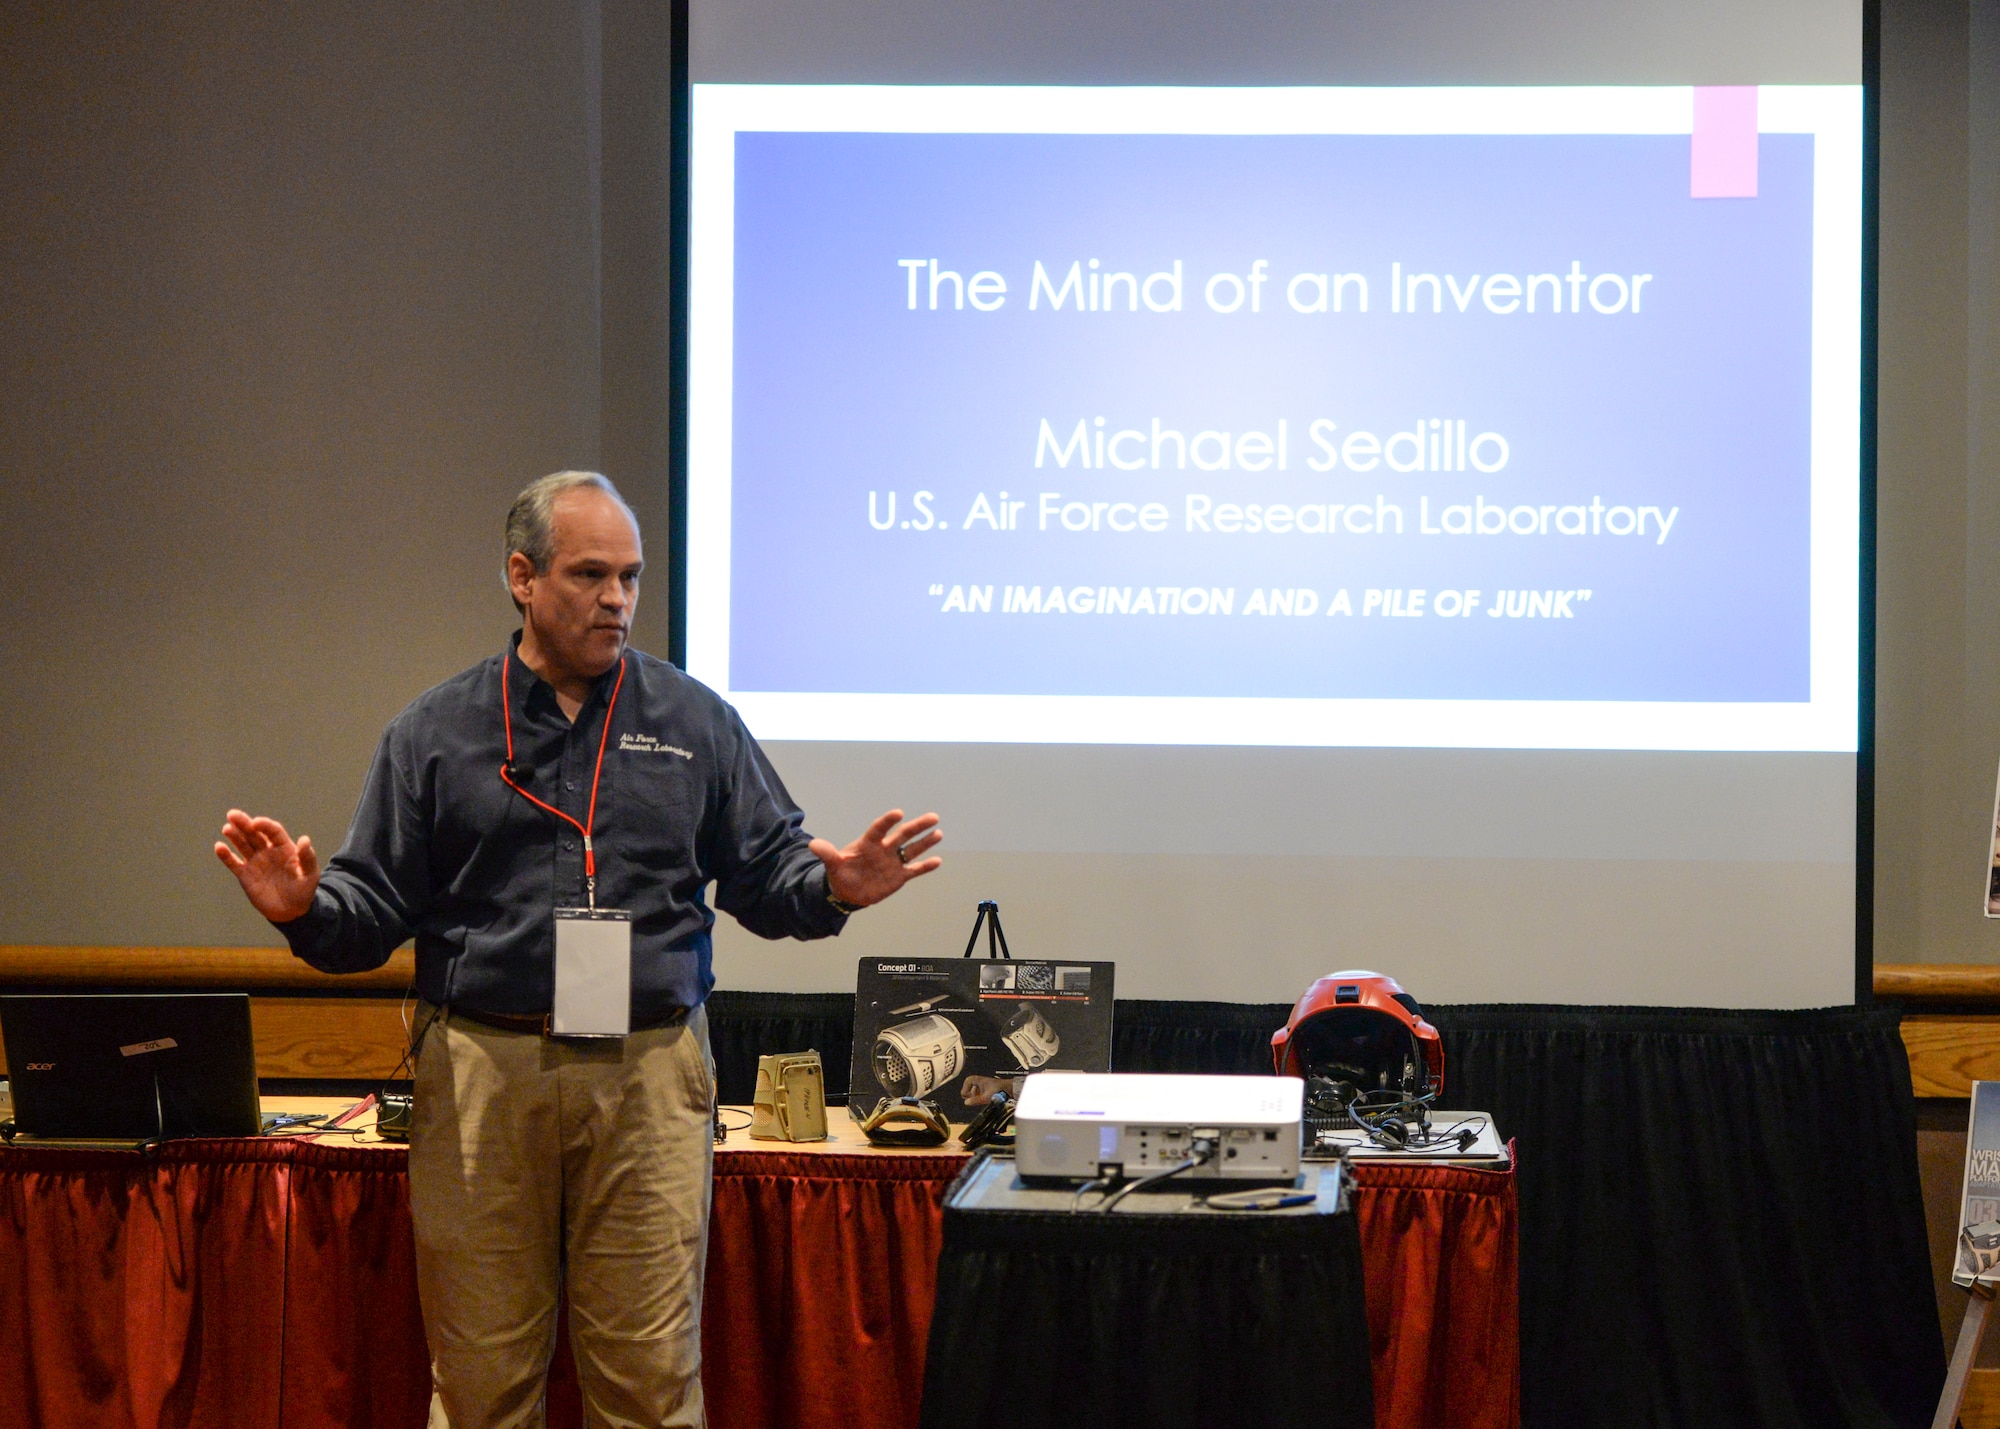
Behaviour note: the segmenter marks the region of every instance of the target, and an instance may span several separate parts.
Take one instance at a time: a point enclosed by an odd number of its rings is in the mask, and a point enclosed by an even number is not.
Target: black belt
[[[512,1014],[488,1012],[455,1005],[447,1009],[450,1017],[461,1018],[496,1029],[540,1035],[550,1035],[550,1014]],[[671,1025],[686,1019],[688,1010],[678,1008],[658,1017],[634,1023],[629,1031],[640,1032]]]

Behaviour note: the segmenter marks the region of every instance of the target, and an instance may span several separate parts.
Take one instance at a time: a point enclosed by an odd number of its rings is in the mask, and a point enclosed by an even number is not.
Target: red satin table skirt
[[[0,1148],[0,1429],[149,1429],[155,1425],[271,1429],[415,1429],[423,1424],[430,1383],[415,1289],[404,1152],[270,1140],[173,1142],[153,1153]],[[898,1428],[917,1424],[945,1189],[962,1165],[961,1157],[751,1151],[718,1152],[703,1328],[708,1414],[715,1429]],[[1513,1429],[1519,1418],[1515,1175],[1438,1166],[1361,1166],[1354,1198],[1363,1251],[1379,1429]],[[582,1423],[566,1345],[550,1378],[551,1429]]]

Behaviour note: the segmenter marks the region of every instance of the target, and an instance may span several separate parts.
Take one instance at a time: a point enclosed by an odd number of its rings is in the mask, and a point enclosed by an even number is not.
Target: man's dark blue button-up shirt
[[[375,968],[414,933],[417,991],[431,1002],[496,1013],[539,1015],[553,1006],[554,908],[586,904],[584,853],[578,830],[510,789],[499,774],[507,755],[502,709],[502,665],[511,693],[516,783],[582,823],[588,821],[593,771],[617,668],[600,678],[573,723],[563,716],[552,688],[521,663],[516,635],[508,650],[421,695],[390,724],[382,739],[345,844],[328,864],[309,913],[280,927],[298,957],[334,974]],[[824,867],[810,851],[800,812],[732,707],[670,664],[628,650],[623,685],[612,713],[594,822],[598,907],[629,909],[633,917],[633,1020],[640,1024],[701,1003],[713,986],[707,882],[716,882],[715,904],[761,936],[815,938],[837,933],[845,921],[828,901]]]

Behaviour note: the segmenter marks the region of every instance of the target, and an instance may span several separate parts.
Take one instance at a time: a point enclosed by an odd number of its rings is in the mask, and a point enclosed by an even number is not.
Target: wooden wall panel
[[[413,1017],[416,1004],[399,999],[357,998],[260,998],[252,998],[252,1023],[257,1052],[258,1073],[261,1078],[384,1079],[396,1071],[406,1046],[405,1006]]]
[[[1971,1083],[1976,1080],[2000,1080],[2000,1015],[1907,1015],[1902,1023],[1902,1035],[1909,1057],[1916,1097],[1969,1098]]]
[[[379,1080],[389,1078],[397,1069],[407,1043],[403,1015],[406,1004],[412,1016],[416,1005],[396,998],[252,997],[252,1026],[259,1078],[346,1080]],[[0,1042],[0,1075],[5,1075],[5,1047]]]
[[[1961,1405],[1959,1422],[1962,1429],[2000,1429],[2000,1369],[1974,1369],[1970,1374],[1966,1395]]]

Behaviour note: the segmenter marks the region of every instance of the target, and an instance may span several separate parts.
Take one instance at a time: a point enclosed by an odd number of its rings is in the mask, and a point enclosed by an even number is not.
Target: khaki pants
[[[559,1288],[567,1287],[572,1344],[590,1425],[598,1429],[705,1425],[700,1379],[700,1306],[712,1170],[713,1076],[702,1009],[674,1025],[633,1033],[620,1041],[556,1040],[452,1017],[426,1005],[418,1010],[425,1032],[417,1067],[409,1166],[419,1291],[435,1379],[430,1429],[528,1429],[542,1425],[546,1373],[554,1348]]]

